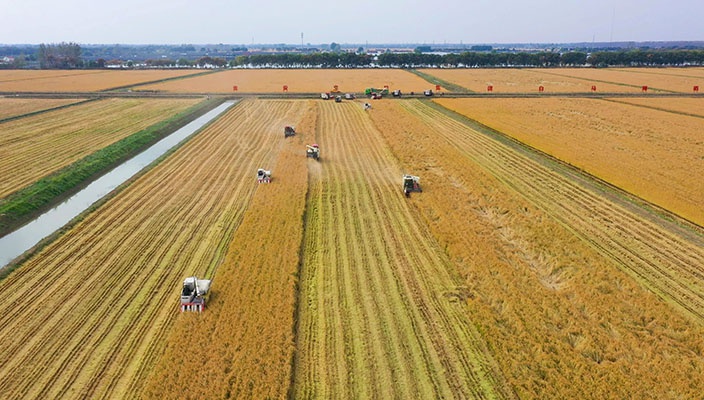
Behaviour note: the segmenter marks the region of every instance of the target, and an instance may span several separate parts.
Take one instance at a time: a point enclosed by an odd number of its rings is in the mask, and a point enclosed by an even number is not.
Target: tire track
[[[309,199],[309,206],[326,217],[318,219],[308,218],[304,254],[302,298],[308,300],[301,302],[298,359],[293,397],[343,398],[368,397],[395,398],[479,398],[512,397],[495,386],[501,379],[477,334],[470,334],[474,329],[461,305],[450,303],[443,295],[446,289],[458,286],[448,271],[450,264],[431,235],[418,223],[400,189],[401,172],[394,162],[394,158],[358,103],[337,104],[320,102],[318,141],[323,151],[321,180],[313,185],[315,195]]]

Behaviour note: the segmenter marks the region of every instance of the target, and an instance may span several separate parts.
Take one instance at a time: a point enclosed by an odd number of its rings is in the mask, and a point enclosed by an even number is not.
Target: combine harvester
[[[271,171],[263,169],[264,168],[259,168],[257,171],[257,181],[260,183],[270,183],[271,181]]]
[[[307,157],[315,159],[317,161],[319,161],[320,154],[320,150],[318,144],[313,143],[315,144],[310,145],[306,145],[307,149],[306,154]]]
[[[420,186],[420,177],[406,174],[403,177],[403,192],[406,197],[410,197],[411,192],[422,192],[422,188]]]
[[[197,277],[193,276],[185,279],[183,285],[180,304],[181,312],[190,311],[197,312],[201,312],[205,310],[206,302],[205,296],[208,292],[212,280],[199,280]]]
[[[285,126],[284,131],[284,137],[287,138],[296,134],[295,129],[293,126]]]

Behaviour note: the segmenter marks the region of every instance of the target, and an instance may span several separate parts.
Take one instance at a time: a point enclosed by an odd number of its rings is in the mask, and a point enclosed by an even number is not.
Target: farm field
[[[129,135],[174,115],[197,103],[200,99],[107,99],[87,103],[1,123],[2,135],[0,135],[0,174],[3,178],[0,182],[0,199],[63,167]],[[45,104],[40,99],[38,104]]]
[[[83,99],[36,99],[14,98],[4,98],[0,97],[0,121],[9,118],[20,116],[27,114],[50,109],[83,101]]]
[[[637,105],[658,110],[668,111],[685,115],[703,117],[704,119],[704,95],[700,98],[696,98],[686,97],[674,99],[662,98],[649,98],[643,97],[631,98],[605,99],[611,101],[629,104]]]
[[[542,165],[544,161],[516,152],[422,102],[414,101],[377,103],[371,115],[382,136],[405,169],[423,174],[425,192],[410,199],[452,261],[466,288],[471,319],[476,322],[508,381],[520,398],[631,398],[695,397],[702,372],[702,319],[701,267],[704,263],[704,247],[701,235],[690,241],[687,232],[675,235],[676,229],[651,220],[626,202],[616,201],[577,177],[560,176],[558,167]]]
[[[701,189],[701,177],[704,172],[704,142],[701,136],[702,121],[700,117],[595,99],[552,98],[548,99],[437,99],[437,103],[530,145],[582,169],[640,197],[671,211],[700,225],[704,225],[704,194]],[[618,99],[623,102],[660,104],[665,108],[697,107],[694,103],[698,99],[686,99],[682,102],[669,99],[639,99]]]
[[[538,88],[542,85],[546,93],[590,93],[593,85],[597,86],[597,92],[627,92],[640,93],[641,87],[633,87],[597,80],[599,74],[596,74],[596,78],[576,77],[552,74],[553,69],[531,69],[495,68],[493,69],[421,69],[420,71],[458,85],[476,93],[487,93],[487,87],[492,85],[492,93],[539,93]]]
[[[308,176],[304,143],[314,141],[317,111],[314,101],[267,102],[269,108],[291,107],[286,122],[296,125],[297,135],[282,142],[281,125],[270,132],[256,132],[256,135],[276,133],[275,151],[266,166],[272,170],[272,183],[259,185],[243,215],[242,222],[235,233],[212,286],[213,294],[204,315],[185,314],[177,320],[168,339],[165,352],[146,381],[144,391],[135,397],[159,399],[244,398],[285,398],[290,383],[292,354],[295,346],[293,330],[296,298],[296,280],[303,229],[301,222],[305,211]],[[269,124],[269,118],[260,112],[248,114]],[[249,185],[253,180],[253,173],[244,177]],[[244,138],[251,134],[237,131]],[[187,390],[183,391],[186,376]]]
[[[375,87],[380,88],[387,84],[392,89],[400,89],[405,92],[415,91],[420,92],[433,86],[421,78],[407,71],[388,69],[321,69],[317,70],[273,69],[266,70],[260,69],[233,69],[187,79],[176,80],[154,84],[138,86],[134,90],[152,90],[179,93],[283,93],[283,86],[288,85],[288,92],[295,93],[313,93],[330,92],[336,84],[341,92],[363,92],[366,87]],[[233,91],[233,86],[237,86],[237,92]]]
[[[139,391],[149,370],[164,347],[164,342],[173,323],[179,316],[177,298],[184,276],[213,277],[255,191],[254,172],[262,164],[269,164],[278,157],[281,125],[295,122],[305,107],[305,102],[243,102],[200,133],[171,157],[154,168],[28,261],[0,284],[7,295],[1,301],[8,312],[3,314],[0,332],[14,339],[1,348],[0,388],[5,398],[114,398]]]
[[[73,226],[1,281],[3,314],[0,318],[0,333],[13,338],[0,350],[0,389],[6,398],[135,398],[158,399],[244,398],[697,398],[704,388],[704,238],[701,231],[671,222],[620,195],[602,183],[477,124],[473,119],[702,225],[702,199],[697,181],[702,153],[697,99],[572,98],[381,100],[366,112],[359,101],[244,99],[180,148]],[[193,275],[214,280],[205,313],[178,313],[178,294],[183,278]],[[69,110],[129,103],[142,110],[156,100],[102,100],[18,120],[26,121],[56,112],[62,124],[77,126],[84,119],[67,120]],[[423,192],[404,197],[400,187],[403,172],[421,176]],[[383,86],[348,71],[337,71],[363,90],[367,86]],[[273,170],[272,184],[257,184],[254,173],[259,166]],[[305,158],[305,143],[321,144],[321,161]],[[304,71],[328,91],[332,84],[319,75],[334,70]],[[231,72],[285,73],[289,71],[235,71],[199,76],[193,82]],[[299,134],[284,140],[282,126],[295,125]],[[374,70],[369,73],[406,75],[424,81],[405,71]],[[210,91],[206,80],[183,91]],[[186,84],[191,78],[163,84]]]
[[[704,78],[701,74],[702,69],[691,69],[692,75],[690,75],[690,69],[666,68],[653,68],[649,69],[633,68],[624,68],[620,69],[610,68],[601,69],[585,68],[577,69],[562,69],[538,70],[545,74],[557,77],[565,77],[585,79],[606,83],[619,84],[637,91],[641,90],[642,86],[648,86],[648,91],[658,92],[693,93],[693,86],[699,86],[704,90]]]
[[[109,70],[0,70],[0,92],[86,92],[103,91],[126,86],[201,73],[200,70]]]
[[[321,103],[316,140],[324,151],[321,164],[310,167],[310,185],[300,289],[297,349],[294,363],[293,398],[439,398],[462,397],[489,398],[511,396],[482,339],[467,316],[459,282],[450,261],[403,196],[399,188],[402,169],[359,104],[347,103]]]

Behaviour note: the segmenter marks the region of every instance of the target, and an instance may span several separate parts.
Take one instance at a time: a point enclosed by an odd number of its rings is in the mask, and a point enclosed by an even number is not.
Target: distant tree
[[[330,50],[333,52],[338,52],[342,49],[341,48],[340,44],[333,42],[330,45]]]
[[[37,58],[42,69],[69,69],[82,67],[83,63],[81,59],[81,48],[78,44],[62,42],[58,44],[40,44],[37,54]]]

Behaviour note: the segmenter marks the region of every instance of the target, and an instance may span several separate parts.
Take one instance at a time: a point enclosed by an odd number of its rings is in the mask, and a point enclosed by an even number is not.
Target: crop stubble
[[[3,178],[0,182],[0,199],[71,163],[84,157],[129,135],[165,119],[200,101],[192,99],[147,100],[143,99],[109,99],[49,112],[0,124],[4,133],[0,137],[0,174]]]
[[[295,300],[295,278],[299,263],[299,253],[303,230],[302,219],[307,189],[307,172],[304,139],[314,136],[315,108],[309,101],[267,102],[272,107],[286,108],[285,119],[262,114],[251,116],[276,127],[265,135],[275,137],[275,142],[266,144],[272,148],[272,155],[263,166],[272,170],[272,183],[259,185],[230,244],[223,262],[213,280],[211,301],[203,315],[183,314],[175,324],[164,354],[152,373],[141,397],[158,399],[247,398],[286,398],[290,383],[292,354],[294,349],[293,324]],[[298,135],[284,140],[282,132],[284,124],[295,125]],[[250,185],[255,181],[252,173],[248,178]]]
[[[358,102],[339,104],[321,102],[317,133],[323,156],[319,171],[312,169],[301,275],[298,335],[293,394],[294,398],[416,398],[465,397],[488,398],[502,395],[509,396],[481,338],[467,318],[463,303],[450,301],[445,294],[456,289],[457,281],[448,268],[449,262],[430,234],[413,214],[401,192],[401,170]]]
[[[197,136],[171,157],[156,167],[31,259],[0,284],[6,294],[1,303],[8,311],[1,316],[0,332],[14,339],[0,350],[4,364],[0,372],[0,389],[7,398],[109,398],[126,393],[138,393],[157,355],[162,349],[166,333],[177,315],[178,293],[182,280],[186,275],[210,276],[219,263],[254,191],[254,170],[272,156],[272,123],[282,122],[290,107],[272,106],[267,103],[243,102]]]
[[[648,201],[673,212],[700,225],[704,225],[704,198],[700,176],[704,175],[704,141],[701,137],[702,121],[699,117],[594,99],[543,99],[439,99],[438,103],[578,167]],[[675,99],[660,99],[664,107]],[[624,99],[638,104],[640,99]]]
[[[416,101],[409,101],[398,107],[386,104],[375,107],[375,122],[403,164],[425,171],[426,191],[421,200],[413,200],[439,241],[444,244],[477,301],[470,301],[472,318],[478,322],[506,376],[521,397],[544,398],[649,396],[679,394],[695,395],[699,389],[692,386],[701,376],[702,331],[701,324],[701,294],[697,292],[702,256],[702,243],[692,242],[595,193],[577,179],[567,178]],[[664,298],[690,320],[676,314],[621,273],[616,266]],[[507,186],[521,193],[529,202],[516,197]]]

